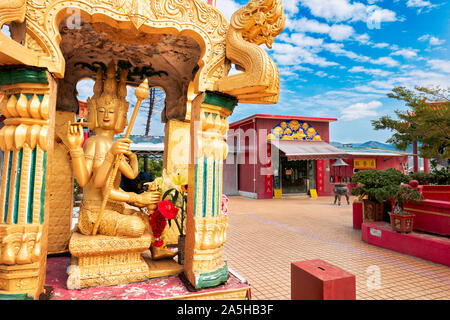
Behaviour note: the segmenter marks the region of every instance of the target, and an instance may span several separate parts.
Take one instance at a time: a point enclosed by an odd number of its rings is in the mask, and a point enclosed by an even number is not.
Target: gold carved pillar
[[[52,169],[52,175],[48,185],[47,189],[50,194],[50,199],[48,204],[50,208],[50,213],[48,222],[49,226],[48,241],[48,254],[67,252],[70,239],[72,226],[74,181],[72,164],[69,152],[67,137],[67,125],[68,121],[74,122],[75,116],[74,112],[62,111],[56,111],[55,120],[55,128]]]
[[[0,131],[0,147],[4,153],[0,187],[0,299],[37,299],[43,290],[45,280],[48,225],[48,203],[49,195],[47,189],[52,159],[54,115],[56,96],[56,82],[44,68],[24,67],[9,67],[0,69],[0,89],[6,96],[0,107],[0,113],[7,118],[4,122],[5,126]]]
[[[228,129],[227,117],[231,114],[237,102],[235,98],[214,93],[207,92],[198,96],[192,103],[190,134],[191,138],[190,145],[189,184],[188,189],[188,204],[185,264],[185,275],[194,287],[201,288],[215,286],[227,280],[228,276],[227,262],[222,260],[222,251],[226,238],[226,232],[228,224],[227,218],[221,214],[223,173],[223,165],[228,149],[224,136]]]

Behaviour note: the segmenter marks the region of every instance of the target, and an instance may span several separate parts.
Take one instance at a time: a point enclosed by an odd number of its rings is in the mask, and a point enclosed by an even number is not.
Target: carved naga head
[[[268,48],[271,48],[275,37],[283,30],[285,23],[285,17],[283,8],[280,0],[251,0],[248,4],[235,12],[231,18],[230,25],[234,28],[242,32],[242,36],[245,40],[258,45],[265,43]]]

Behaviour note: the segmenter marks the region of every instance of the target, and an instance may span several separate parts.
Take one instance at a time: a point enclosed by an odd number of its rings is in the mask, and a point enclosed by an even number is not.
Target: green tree
[[[434,158],[443,163],[447,163],[447,161],[450,157],[450,88],[444,89],[437,87],[415,87],[414,91],[403,87],[396,87],[387,96],[405,102],[408,109],[405,111],[395,110],[398,119],[394,119],[389,116],[384,116],[377,120],[371,121],[374,129],[379,130],[388,129],[394,132],[392,137],[386,141],[393,144],[400,150],[404,150],[415,141],[421,142],[418,148],[419,156],[423,158]]]

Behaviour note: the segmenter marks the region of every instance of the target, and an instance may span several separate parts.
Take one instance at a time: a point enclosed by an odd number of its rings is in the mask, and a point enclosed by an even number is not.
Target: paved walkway
[[[399,299],[403,300],[416,299],[450,299],[450,268],[442,265],[367,244],[361,240],[361,231],[352,229],[352,206],[345,204],[338,206],[332,205],[333,197],[323,197],[319,198],[254,200],[241,197],[230,197],[229,210],[230,215],[228,237],[224,251],[224,258],[232,269],[248,280],[252,287],[252,299],[290,299],[290,262],[314,259],[322,259],[354,274],[356,278],[357,299],[367,300],[372,299]],[[372,281],[379,270],[379,282]]]

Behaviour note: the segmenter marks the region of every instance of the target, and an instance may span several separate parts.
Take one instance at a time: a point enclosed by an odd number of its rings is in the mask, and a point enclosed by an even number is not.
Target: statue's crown
[[[113,105],[117,113],[115,127],[114,126],[116,133],[121,133],[127,124],[127,115],[129,104],[126,100],[127,92],[126,83],[128,72],[126,69],[120,69],[120,73],[119,80],[116,80],[117,70],[114,62],[112,60],[108,65],[106,72],[106,79],[104,79],[103,69],[99,68],[97,71],[96,78],[93,90],[95,94],[90,98],[87,101],[89,111],[88,116],[88,121],[90,124],[90,129],[95,131],[99,126],[97,118],[97,109],[100,107],[105,107]]]

